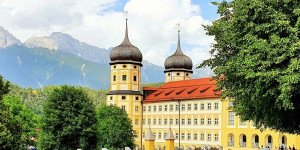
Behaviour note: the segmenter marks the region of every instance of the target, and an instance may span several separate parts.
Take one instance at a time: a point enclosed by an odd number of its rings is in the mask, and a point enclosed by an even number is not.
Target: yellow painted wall
[[[172,72],[167,72],[165,73],[166,77],[166,82],[178,81],[187,80],[191,79],[191,74],[193,73],[181,71],[170,71]]]

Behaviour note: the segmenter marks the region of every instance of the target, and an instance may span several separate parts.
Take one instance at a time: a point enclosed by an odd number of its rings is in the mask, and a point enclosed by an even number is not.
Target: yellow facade
[[[117,93],[117,94],[107,94],[107,105],[115,105],[125,110],[132,122],[134,130],[136,134],[136,144],[140,147],[142,146],[148,149],[161,148],[179,147],[179,136],[181,147],[194,149],[205,146],[217,147],[222,146],[224,150],[255,149],[258,147],[269,147],[274,149],[283,146],[300,148],[300,136],[276,132],[268,130],[262,131],[255,128],[252,122],[241,122],[238,116],[235,116],[230,107],[229,100],[221,100],[220,98],[198,99],[184,100],[180,101],[180,106],[178,101],[169,101],[145,103],[141,103],[143,96],[140,94],[125,94]],[[141,92],[141,66],[136,64],[113,64],[111,67],[111,82],[110,91],[126,91]],[[167,71],[166,76],[167,82],[171,81],[184,80],[190,79],[191,74],[186,75],[186,72],[170,72],[170,77]],[[143,138],[149,129],[150,126],[155,137],[155,141],[145,141]],[[175,141],[164,140],[170,126],[175,137]],[[179,131],[179,123],[180,125],[180,134]],[[176,73],[180,73],[178,77]]]
[[[191,72],[179,71],[169,71],[171,72],[167,72],[165,73],[166,77],[166,82],[178,81],[187,80],[191,79],[191,74],[192,74]]]

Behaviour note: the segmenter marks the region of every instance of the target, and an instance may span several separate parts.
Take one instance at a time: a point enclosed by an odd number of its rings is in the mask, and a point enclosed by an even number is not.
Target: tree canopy
[[[217,77],[218,83],[218,88],[223,89],[222,94],[223,98],[234,98],[234,111],[244,120],[253,120],[257,127],[266,127],[280,131],[300,134],[300,100],[300,42],[299,38],[300,28],[300,1],[294,0],[234,0],[230,2],[212,3],[218,6],[219,19],[213,21],[212,25],[205,26],[208,35],[214,36],[215,41],[210,52],[212,56],[210,59],[204,61],[199,67],[210,66],[214,71]]]
[[[61,150],[78,149],[78,148],[91,150],[96,149],[97,143],[97,123],[95,106],[93,104],[91,100],[83,90],[84,89],[76,87],[70,86],[60,86],[62,87],[55,88],[48,98],[48,102],[45,104],[43,115],[41,121],[42,130],[41,141],[41,148],[46,150],[61,149]]]
[[[134,134],[132,125],[130,120],[128,117],[127,113],[120,108],[115,106],[103,106],[97,110],[98,127],[99,141],[99,147],[102,148],[106,148],[115,149],[120,148],[129,147],[133,149],[135,145],[134,142]]]

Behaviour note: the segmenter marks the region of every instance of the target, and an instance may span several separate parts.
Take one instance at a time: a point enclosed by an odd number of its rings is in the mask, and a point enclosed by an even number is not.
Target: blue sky
[[[183,52],[192,58],[195,65],[210,57],[209,51],[211,45],[214,41],[212,37],[207,36],[202,26],[211,24],[211,21],[218,18],[217,7],[209,3],[215,1],[219,2],[222,0],[71,0],[28,0],[24,1],[16,0],[1,0],[0,5],[0,26],[2,26],[23,42],[31,37],[48,36],[53,32],[61,32],[66,33],[79,40],[98,47],[107,49],[116,46],[121,43],[124,36],[125,20],[125,16],[122,10],[129,10],[128,19],[129,35],[131,42],[141,50],[145,59],[157,65],[163,66],[164,60],[175,52],[177,41],[177,30],[176,23],[180,23],[181,35],[181,43]]]

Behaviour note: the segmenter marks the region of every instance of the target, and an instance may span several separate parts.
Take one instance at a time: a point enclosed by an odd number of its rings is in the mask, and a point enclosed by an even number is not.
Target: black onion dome
[[[111,60],[110,64],[123,63],[129,63],[140,64],[140,66],[143,59],[142,54],[139,49],[130,43],[128,36],[127,19],[126,20],[126,24],[125,37],[122,43],[118,46],[117,46],[111,50],[110,55],[110,60]]]
[[[186,56],[181,50],[180,42],[180,38],[179,31],[178,32],[178,43],[176,51],[173,55],[170,56],[166,59],[164,64],[165,68],[165,72],[174,71],[183,71],[192,72],[193,63],[190,57]]]

